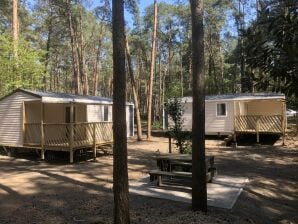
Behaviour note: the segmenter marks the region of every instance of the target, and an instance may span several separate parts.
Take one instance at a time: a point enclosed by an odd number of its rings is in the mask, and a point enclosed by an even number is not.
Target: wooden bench
[[[192,163],[191,160],[191,156],[184,157],[180,157],[181,155],[170,155],[162,156],[164,155],[156,157],[157,165],[161,171],[169,171],[178,170],[175,168],[180,168],[179,172],[180,171],[184,171],[191,172]],[[206,164],[206,170],[212,169],[214,166],[214,156],[206,156],[205,160]]]
[[[180,171],[177,167],[181,169],[181,171],[187,172],[191,172],[192,164],[192,163],[187,162],[175,161],[171,161],[170,166],[170,171],[175,170]],[[214,166],[214,163],[208,163],[210,164],[206,164],[206,168],[207,172],[211,172],[212,173],[212,177],[216,175],[217,174],[217,170]]]
[[[185,179],[191,179],[192,177],[192,173],[190,172],[176,172],[178,171],[172,172],[157,170],[151,170],[149,173],[151,182],[157,179],[157,185],[160,186],[162,185],[162,177],[178,178]],[[214,172],[207,172],[206,175],[206,181],[208,182],[212,182],[212,180]],[[213,169],[217,170],[214,168],[213,168]]]

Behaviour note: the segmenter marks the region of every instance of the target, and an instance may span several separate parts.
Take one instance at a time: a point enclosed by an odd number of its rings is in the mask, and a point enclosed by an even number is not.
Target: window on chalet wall
[[[104,106],[104,121],[109,121],[109,106]]]
[[[217,106],[217,110],[216,114],[218,117],[227,116],[227,107],[226,103],[218,103]]]

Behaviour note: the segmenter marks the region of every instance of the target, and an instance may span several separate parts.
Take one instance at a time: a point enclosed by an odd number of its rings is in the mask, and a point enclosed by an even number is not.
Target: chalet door
[[[70,106],[66,106],[68,107],[65,107],[65,122],[66,124],[70,124],[71,123],[70,114]],[[65,130],[67,140],[68,139],[70,135],[69,130],[70,132],[70,128],[69,125],[66,125]],[[74,107],[73,114],[73,121],[71,122],[75,123],[76,111]],[[74,129],[74,133],[75,135],[75,131]]]
[[[69,124],[70,122],[71,124],[70,116],[71,118],[70,113],[70,107],[68,106],[66,107],[65,108],[65,123]],[[71,122],[75,123],[76,112],[75,107],[73,113],[74,113],[73,116],[73,121]]]

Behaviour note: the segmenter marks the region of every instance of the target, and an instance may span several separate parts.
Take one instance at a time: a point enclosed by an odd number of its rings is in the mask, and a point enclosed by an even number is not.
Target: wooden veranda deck
[[[242,115],[240,116],[236,116],[235,121],[235,130],[236,132],[249,133],[258,133],[256,132],[263,133],[278,133],[282,134],[283,132],[283,127],[284,123],[283,118],[281,115]]]
[[[72,124],[66,123],[52,123],[48,124],[46,123],[42,124],[38,123],[26,123],[24,126],[24,145],[38,146],[42,147],[42,136],[44,137],[43,142],[44,147],[53,149],[58,148],[69,148],[71,145],[74,148],[78,148],[91,146],[113,141],[112,122],[94,122],[90,123],[84,122],[82,123],[76,123]],[[42,128],[44,133],[42,135]],[[70,130],[73,129],[73,131]]]
[[[96,151],[96,147],[107,143],[111,143],[113,140],[112,122],[83,122],[79,123],[24,123],[24,146],[32,147],[40,149],[43,151],[45,150],[68,151],[72,154],[73,150],[93,147],[94,151]]]
[[[235,117],[235,133],[238,134],[248,133],[252,134],[256,134],[257,138],[257,143],[259,143],[259,134],[278,134],[283,136],[283,142],[284,144],[284,140],[286,125],[286,121],[284,116],[280,115],[241,115]]]

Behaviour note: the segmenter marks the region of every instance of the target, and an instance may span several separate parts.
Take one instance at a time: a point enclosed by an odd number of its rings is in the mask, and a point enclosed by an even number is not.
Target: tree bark
[[[89,91],[88,78],[88,74],[85,70],[85,63],[84,40],[82,22],[82,7],[80,4],[79,16],[79,20],[80,38],[79,53],[79,65],[80,77],[82,85],[82,89],[83,95],[88,95]]]
[[[79,68],[79,57],[77,49],[76,42],[75,32],[73,24],[73,20],[71,11],[71,7],[70,0],[66,0],[66,4],[67,10],[66,8],[67,17],[69,28],[69,32],[71,43],[72,60],[73,68],[73,75],[72,92],[76,94],[80,93],[79,92],[80,86],[80,80],[79,73],[80,75]]]
[[[96,57],[94,61],[93,78],[93,94],[95,97],[98,93],[97,89],[98,85],[98,80],[99,72],[98,70],[100,55],[102,43],[102,37],[103,29],[103,25],[101,25],[100,28],[99,36],[98,41],[98,45],[96,51]]]
[[[130,223],[129,210],[128,174],[127,161],[127,141],[126,118],[126,98],[125,100],[126,89],[125,54],[125,40],[124,17],[124,0],[113,0],[112,11],[112,28],[113,50],[113,135],[114,139],[113,148],[113,181],[114,203],[114,224],[126,224]]]
[[[205,101],[204,78],[204,38],[203,15],[203,0],[190,0],[191,7],[192,29],[192,53],[193,75],[193,104],[192,143],[192,209],[207,212],[207,197],[206,176],[205,153]]]
[[[153,83],[154,76],[155,62],[156,39],[157,21],[157,2],[158,1],[154,0],[154,24],[152,38],[152,45],[151,60],[150,73],[149,84],[148,103],[148,124],[147,135],[147,139],[150,140],[151,136],[151,127],[152,109],[152,101]]]
[[[139,105],[138,96],[136,88],[135,78],[134,77],[133,70],[130,53],[129,47],[127,39],[126,40],[126,52],[128,67],[129,69],[129,73],[131,84],[133,95],[135,106],[136,115],[137,125],[137,139],[138,141],[142,141],[142,134],[141,119]]]
[[[219,94],[223,94],[224,92],[225,87],[224,82],[224,52],[222,51],[222,47],[219,48],[220,58],[220,62],[221,78],[221,83],[220,87],[221,86]]]
[[[12,3],[12,35],[13,39],[14,53],[15,55],[13,56],[17,57],[17,52],[19,36],[19,29],[18,12],[18,0],[13,0]]]
[[[47,6],[49,6],[50,14],[47,22],[48,28],[48,33],[46,46],[45,63],[45,68],[43,80],[43,90],[46,91],[47,89],[47,81],[46,74],[47,76],[48,67],[50,56],[50,52],[52,36],[53,26],[53,14],[52,9],[50,4]]]
[[[246,73],[245,72],[245,62],[244,47],[244,43],[243,34],[240,33],[243,32],[244,26],[244,3],[242,3],[242,11],[241,8],[241,0],[238,0],[238,4],[239,10],[238,8],[239,18],[239,27],[238,32],[240,57],[240,64],[241,82],[241,92],[247,92],[248,90]]]

